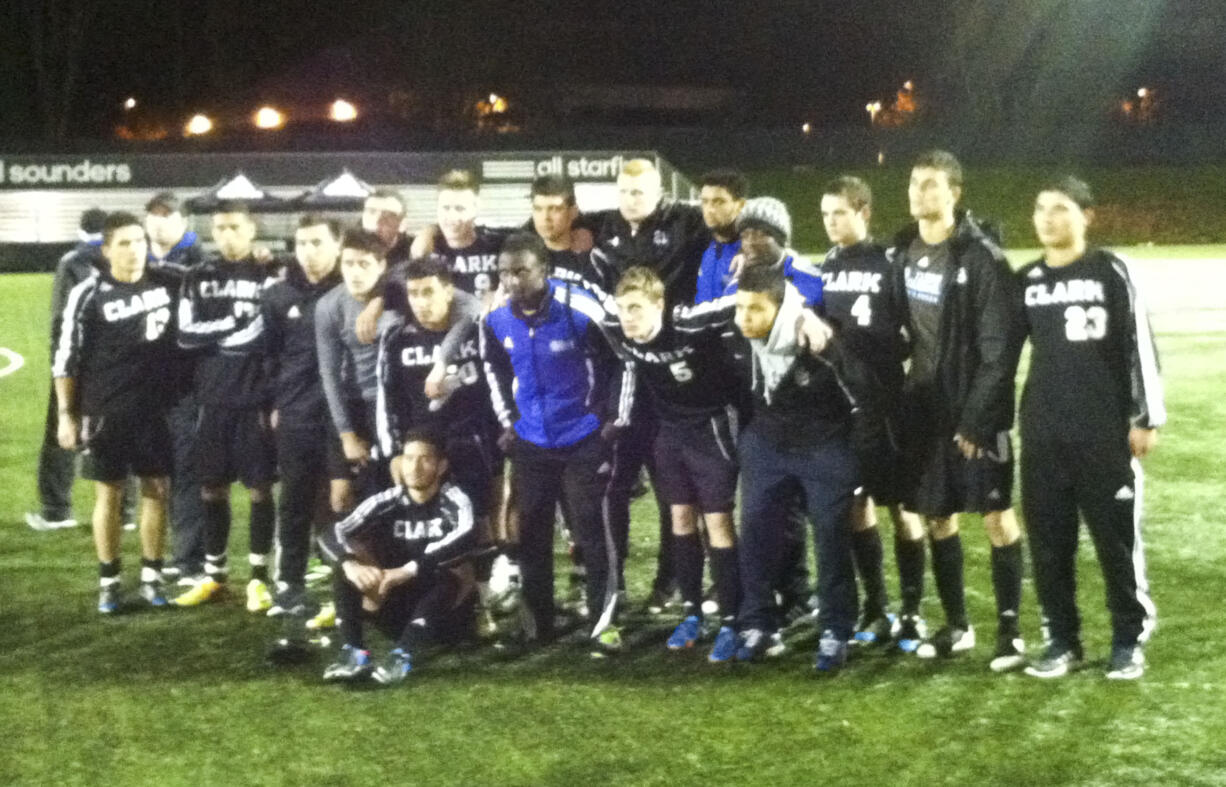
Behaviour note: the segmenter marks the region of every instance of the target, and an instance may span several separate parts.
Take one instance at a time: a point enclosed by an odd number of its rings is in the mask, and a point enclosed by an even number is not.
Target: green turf
[[[1226,690],[1218,601],[1226,539],[1219,513],[1220,473],[1226,459],[1219,435],[1226,415],[1226,336],[1160,337],[1172,420],[1148,465],[1148,561],[1161,623],[1149,652],[1152,666],[1142,683],[1116,685],[1101,677],[1108,640],[1100,583],[1088,548],[1082,551],[1082,597],[1091,667],[1061,682],[1042,682],[1019,675],[995,676],[987,672],[992,611],[986,540],[976,522],[966,522],[968,602],[982,642],[971,657],[936,665],[881,656],[862,658],[834,681],[810,675],[811,639],[776,663],[736,669],[709,667],[698,653],[668,655],[662,645],[668,626],[640,628],[626,657],[598,663],[571,649],[504,664],[485,651],[441,657],[395,691],[352,692],[319,683],[320,664],[281,670],[265,665],[261,651],[275,627],[248,615],[234,602],[215,608],[159,614],[143,611],[104,621],[94,612],[95,563],[87,531],[33,533],[19,520],[35,496],[34,469],[47,388],[45,333],[49,276],[0,276],[0,344],[27,356],[27,368],[0,380],[0,483],[5,491],[0,513],[0,784],[566,784],[807,784],[846,780],[863,784],[1221,784],[1226,767]],[[630,591],[641,600],[651,557],[650,511],[637,505]],[[1023,619],[1027,635],[1037,639],[1037,613],[1028,581]],[[90,493],[78,484],[77,516],[87,517]],[[131,536],[126,537],[129,576],[136,557]]]

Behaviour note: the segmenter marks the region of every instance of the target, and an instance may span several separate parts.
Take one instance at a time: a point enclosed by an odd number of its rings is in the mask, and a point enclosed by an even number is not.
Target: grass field
[[[0,767],[2,784],[507,784],[804,784],[845,780],[866,784],[1221,784],[1226,782],[1226,658],[1218,616],[1226,542],[1219,499],[1226,456],[1221,437],[1226,415],[1226,335],[1161,336],[1160,343],[1172,420],[1148,463],[1146,541],[1160,626],[1150,648],[1151,669],[1141,683],[1111,684],[1102,675],[1109,639],[1093,550],[1083,549],[1080,577],[1090,667],[1062,681],[1043,682],[1020,675],[993,676],[986,668],[993,626],[986,537],[974,521],[965,522],[969,603],[981,644],[971,656],[939,665],[881,655],[863,656],[832,681],[810,676],[811,640],[802,642],[779,661],[745,668],[711,668],[700,653],[668,654],[661,645],[672,622],[644,622],[630,635],[635,644],[623,657],[599,663],[566,648],[507,663],[482,650],[439,657],[394,691],[348,691],[319,683],[322,664],[273,669],[262,658],[273,622],[250,616],[235,602],[207,609],[101,619],[94,610],[96,564],[88,531],[34,533],[20,521],[36,498],[34,471],[47,391],[46,329],[49,275],[0,276],[0,345],[25,356],[25,367],[0,379]],[[643,598],[653,542],[650,510],[638,504],[629,587],[635,601]],[[1033,589],[1027,581],[1022,620],[1032,644],[1039,634]],[[87,520],[92,493],[78,483],[76,515]],[[124,542],[129,575],[137,562],[133,537]],[[939,614],[930,588],[926,611]],[[241,507],[236,538],[245,541]]]

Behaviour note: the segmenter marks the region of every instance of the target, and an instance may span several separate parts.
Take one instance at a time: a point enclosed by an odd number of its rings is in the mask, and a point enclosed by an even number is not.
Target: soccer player
[[[199,482],[194,465],[196,421],[199,409],[192,387],[192,359],[188,353],[177,352],[174,395],[169,414],[173,453],[169,523],[173,534],[172,561],[163,572],[168,580],[176,578],[188,585],[199,580],[204,561],[204,515]],[[168,266],[180,276],[203,262],[204,256],[197,234],[188,229],[179,199],[172,192],[158,192],[146,203],[144,224],[149,242],[148,265],[153,268]]]
[[[397,485],[364,501],[346,518],[324,533],[319,542],[323,552],[340,566],[334,575],[334,595],[343,643],[339,660],[326,668],[323,679],[351,681],[370,677],[387,686],[405,680],[424,644],[464,633],[471,628],[471,570],[462,562],[473,546],[475,532],[471,502],[459,488],[444,480],[448,465],[440,439],[424,431],[405,434],[401,473],[404,486]],[[375,669],[363,639],[363,618],[370,615],[395,643],[384,664]]]
[[[664,200],[661,173],[649,159],[633,159],[625,163],[617,180],[619,208],[585,215],[581,222],[594,232],[593,263],[600,272],[605,292],[612,292],[621,274],[631,265],[644,265],[653,269],[666,285],[666,299],[670,306],[693,302],[699,264],[711,237],[699,209],[691,205]]]
[[[841,176],[824,186],[819,212],[832,247],[821,264],[823,314],[833,322],[845,348],[869,365],[887,399],[882,425],[888,427],[877,434],[863,435],[855,442],[865,483],[852,508],[853,531],[852,545],[856,568],[866,592],[854,642],[880,645],[890,641],[892,622],[887,612],[888,596],[884,582],[882,541],[876,526],[875,505],[887,505],[896,532],[908,532],[919,523],[913,516],[904,521],[900,505],[897,429],[897,404],[902,388],[906,347],[902,331],[905,309],[884,247],[872,241],[869,234],[873,195],[867,183],[854,176]],[[901,575],[904,615],[918,616],[923,575],[923,552],[917,565],[906,550],[923,536],[921,531],[895,541]]]
[[[580,216],[576,202],[573,183],[566,177],[559,175],[544,175],[535,179],[530,188],[531,212],[530,227],[545,243],[550,259],[552,277],[570,280],[589,290],[600,287],[590,260],[591,232],[575,225]],[[604,290],[593,293],[598,300],[604,300]]]
[[[73,288],[66,302],[53,371],[58,403],[58,442],[65,451],[84,446],[83,476],[96,482],[93,527],[101,587],[97,610],[104,614],[116,613],[120,606],[120,557],[121,505],[124,482],[131,472],[141,480],[140,534],[141,549],[140,596],[154,607],[166,606],[161,577],[170,455],[170,438],[165,415],[170,392],[164,378],[151,372],[168,366],[173,349],[174,312],[178,280],[166,273],[146,269],[146,238],[139,219],[128,213],[109,214],[103,227],[101,251],[110,270],[96,272]]]
[[[447,258],[452,267],[452,280],[457,289],[479,296],[488,307],[499,284],[498,253],[507,235],[505,231],[477,224],[480,183],[474,174],[463,170],[452,170],[445,174],[438,183],[437,202],[437,230],[422,233],[422,239],[414,245],[414,256],[423,256],[432,252]]]
[[[740,240],[736,222],[746,203],[748,184],[744,174],[733,170],[713,170],[700,177],[700,196],[703,220],[712,237],[701,259],[694,302],[701,303],[713,300],[724,294],[733,277],[732,262],[741,249]]]
[[[489,518],[495,479],[501,477],[501,460],[496,444],[497,430],[478,350],[477,326],[480,304],[470,296],[468,301],[457,300],[449,262],[439,255],[411,260],[406,269],[406,286],[410,312],[405,321],[384,332],[380,339],[377,372],[378,379],[377,422],[381,451],[390,456],[399,453],[405,434],[426,428],[443,439],[451,479],[472,501],[477,520]],[[440,359],[449,369],[445,395],[434,400],[426,395],[426,379]],[[453,333],[456,346],[453,357],[444,359],[446,342]]]
[[[344,231],[341,241],[340,267],[343,281],[316,303],[315,325],[319,371],[332,424],[339,434],[345,460],[355,472],[358,498],[364,498],[385,487],[388,481],[386,458],[376,460],[376,415],[378,346],[360,341],[356,334],[356,318],[381,289],[381,282],[387,269],[385,246],[376,234],[359,229]],[[332,507],[337,514],[351,510],[354,498],[353,482],[333,484]],[[379,335],[396,323],[394,312],[385,312],[378,318]]]
[[[787,552],[782,548],[789,528],[788,505],[799,485],[813,533],[818,561],[819,643],[814,665],[819,672],[835,672],[844,665],[856,618],[856,591],[851,546],[851,511],[860,476],[850,437],[853,408],[869,408],[871,392],[853,357],[841,351],[838,340],[812,346],[818,355],[799,352],[796,321],[805,311],[804,296],[786,281],[780,268],[754,265],[741,273],[735,309],[737,327],[752,346],[754,413],[743,431],[738,447],[742,481],[742,528],[739,542],[743,598],[738,619],[742,636],[736,659],[749,661],[783,650],[773,613],[775,582]]]
[[[257,227],[245,203],[223,201],[212,216],[212,232],[219,254],[187,272],[179,309],[179,346],[196,352],[194,375],[195,392],[200,408],[196,434],[196,465],[204,511],[205,577],[174,601],[180,606],[194,606],[216,599],[224,590],[229,571],[227,553],[231,524],[230,487],[237,479],[248,489],[250,501],[249,581],[246,590],[248,611],[261,614],[272,606],[268,567],[274,537],[275,511],[271,490],[276,468],[263,344],[263,321],[260,310],[264,290],[275,280],[276,269],[255,259],[251,250]]]
[[[71,490],[76,471],[76,458],[74,453],[61,447],[57,438],[58,410],[54,382],[51,381],[43,440],[39,453],[38,486],[41,508],[40,512],[27,512],[24,519],[30,528],[39,531],[76,527],[78,523],[72,512]],[[96,269],[106,267],[101,255],[102,231],[107,214],[100,209],[92,208],[81,214],[78,234],[81,241],[58,261],[53,282],[51,305],[51,355],[53,359],[59,344],[62,315],[69,294],[75,286],[89,277]]]
[[[407,205],[402,195],[394,189],[380,187],[364,199],[361,217],[361,228],[378,236],[385,246],[385,257],[390,267],[402,265],[409,259],[413,238],[402,230],[407,210]]]
[[[1085,519],[1102,570],[1113,632],[1108,679],[1141,678],[1146,665],[1143,648],[1154,628],[1156,610],[1149,596],[1140,523],[1144,481],[1139,461],[1152,451],[1166,416],[1155,345],[1137,283],[1127,264],[1113,253],[1087,244],[1094,203],[1089,186],[1074,177],[1063,177],[1042,187],[1035,202],[1034,225],[1044,255],[1016,273],[1032,352],[1020,410],[1022,504],[1030,540],[1036,588],[1050,637],[1046,651],[1025,670],[1030,676],[1056,678],[1077,667],[1083,656],[1075,594],[1079,512]]]
[[[273,395],[272,418],[281,483],[277,535],[277,591],[269,615],[304,614],[306,606],[305,575],[309,557],[313,526],[329,508],[330,486],[349,482],[349,472],[325,402],[318,361],[315,324],[316,304],[339,284],[340,225],[334,220],[307,213],[299,221],[294,240],[295,265],[288,267],[286,277],[268,287],[261,305],[266,335],[266,354]]]
[[[544,642],[554,637],[553,522],[560,495],[564,495],[585,561],[588,597],[594,620],[591,635],[600,651],[621,649],[620,631],[616,626],[619,556],[607,514],[606,485],[600,476],[610,442],[627,422],[633,397],[633,374],[617,363],[600,329],[603,307],[568,283],[548,280],[549,256],[541,238],[522,232],[508,238],[499,257],[499,273],[510,300],[484,317],[479,344],[495,411],[503,430],[498,444],[512,459],[514,493],[519,506],[518,561],[522,570],[524,602],[530,614],[525,638],[530,642]]]
[[[194,267],[204,261],[204,254],[196,232],[189,230],[178,198],[172,192],[164,191],[156,194],[146,203],[144,224],[149,241],[149,263],[156,265],[177,265],[184,269]]]
[[[596,283],[605,293],[612,293],[623,272],[635,264],[653,269],[665,284],[667,306],[693,302],[699,264],[710,237],[698,207],[665,200],[660,172],[649,159],[627,160],[617,180],[618,208],[582,216],[582,224],[593,232],[595,245],[590,256]],[[650,452],[656,426],[647,403],[641,399],[627,430],[617,442],[609,506],[615,534],[624,561],[629,542],[629,505],[644,466],[653,480],[656,470]],[[659,545],[656,571],[646,609],[658,615],[672,595],[676,580],[671,559],[671,521],[668,503],[657,494]]]
[[[724,336],[733,331],[730,325],[673,318],[665,309],[664,285],[653,270],[643,267],[630,267],[622,276],[615,292],[622,352],[633,360],[637,374],[659,424],[652,448],[661,496],[667,501],[672,522],[673,560],[683,604],[682,620],[666,643],[670,650],[690,649],[704,634],[702,602],[703,548],[696,522],[700,514],[705,525],[721,620],[710,658],[713,662],[729,661],[736,649],[735,619],[740,593],[736,537],[732,519],[737,480],[736,445],[738,417],[736,407],[742,403],[738,374],[724,345]]]
[[[1000,249],[968,212],[956,208],[962,195],[962,168],[956,157],[945,151],[932,151],[919,156],[912,167],[908,191],[911,216],[916,220],[895,239],[896,269],[906,296],[911,353],[902,406],[904,468],[903,507],[922,516],[931,541],[933,570],[946,624],[914,650],[922,659],[955,654],[973,649],[976,636],[966,614],[962,549],[956,513],[982,512],[991,548],[991,567],[998,617],[996,648],[990,666],[995,671],[1015,669],[1025,663],[1018,619],[1023,561],[1019,527],[1011,507],[1013,457],[1009,434],[1014,412],[1014,372],[1018,350],[1013,275]],[[904,649],[921,637],[921,620],[904,615],[897,640]],[[920,546],[914,542],[906,548],[918,563]]]

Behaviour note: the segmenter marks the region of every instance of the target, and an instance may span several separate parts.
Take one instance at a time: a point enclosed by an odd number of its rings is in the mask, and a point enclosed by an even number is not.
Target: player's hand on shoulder
[[[425,227],[415,235],[412,243],[410,247],[410,256],[413,258],[418,258],[426,256],[432,253],[435,249],[435,235],[439,231],[437,225],[432,224]]]
[[[1134,427],[1129,430],[1129,444],[1132,456],[1138,459],[1145,458],[1156,446],[1158,435],[1157,429]]]
[[[377,336],[378,322],[384,310],[384,302],[382,297],[374,297],[361,311],[355,321],[355,333],[359,341],[364,344],[371,344]]]
[[[797,320],[797,339],[798,347],[802,350],[806,350],[813,355],[818,355],[824,351],[833,335],[833,329],[823,320],[808,309],[803,309]]]

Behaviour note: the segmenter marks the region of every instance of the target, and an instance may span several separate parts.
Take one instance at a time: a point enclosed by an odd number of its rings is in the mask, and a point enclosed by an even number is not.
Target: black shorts
[[[661,497],[671,505],[690,505],[705,513],[730,513],[734,507],[738,473],[736,446],[736,417],[728,412],[702,421],[689,423],[660,422],[652,449],[656,467],[655,482]]]
[[[445,451],[448,461],[448,476],[471,500],[476,518],[490,515],[494,478],[502,479],[503,459],[493,436],[473,435],[449,435],[446,440]]]
[[[229,408],[204,404],[200,409],[196,433],[196,465],[198,478],[202,486],[228,485],[237,480],[249,488],[271,484],[276,478],[275,444],[268,413],[259,408]]]
[[[903,493],[903,468],[899,426],[897,414],[882,414],[871,416],[858,412],[853,418],[852,442],[861,470],[863,491],[872,497],[875,503],[881,505],[895,505],[902,501]]]
[[[130,475],[146,478],[169,476],[173,465],[172,442],[165,413],[161,412],[117,413],[98,416],[83,416],[81,424],[83,451],[82,476],[89,480],[109,483],[123,481]]]
[[[937,408],[927,407],[921,399],[911,398],[903,404],[903,504],[906,509],[929,517],[945,517],[961,512],[983,513],[1006,510],[1012,506],[1014,459],[1011,440],[1008,431],[998,433],[995,444],[982,446],[983,456],[969,460],[965,459],[953,441],[954,427],[943,426]]]

